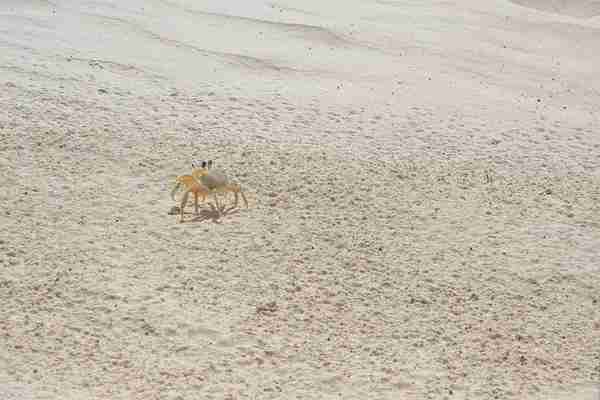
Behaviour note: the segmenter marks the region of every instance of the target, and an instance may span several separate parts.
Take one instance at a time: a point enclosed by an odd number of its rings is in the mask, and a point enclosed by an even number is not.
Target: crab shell
[[[228,185],[228,178],[223,172],[211,170],[206,174],[201,176],[200,179],[202,185],[211,190],[220,188],[224,187]]]

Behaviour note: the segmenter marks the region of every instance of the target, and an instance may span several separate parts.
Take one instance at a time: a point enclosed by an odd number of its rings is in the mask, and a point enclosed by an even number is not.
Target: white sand
[[[486,1],[435,2],[359,1],[39,0],[0,1],[0,273],[0,399],[471,399],[596,399],[600,392],[600,299],[600,23],[598,2]],[[177,175],[190,172],[191,160],[211,158],[247,189],[250,209],[230,210],[218,219],[207,204],[195,218],[190,207],[184,225],[167,212],[174,204],[168,195]]]

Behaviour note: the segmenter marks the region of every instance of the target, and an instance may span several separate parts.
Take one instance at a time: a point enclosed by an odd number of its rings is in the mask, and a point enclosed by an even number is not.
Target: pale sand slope
[[[340,399],[594,399],[600,375],[600,48],[598,19],[549,13],[502,1],[423,2],[419,1],[144,1],[6,0],[0,3],[0,242],[0,394],[1,399]],[[207,204],[184,225],[167,212],[175,203],[168,197],[176,175],[189,172],[193,158],[212,158],[247,188],[250,209],[230,210],[218,219]]]
[[[600,15],[600,1],[596,0],[511,0],[515,3],[526,7],[530,7],[539,10],[557,14],[561,14],[583,18],[593,18]]]

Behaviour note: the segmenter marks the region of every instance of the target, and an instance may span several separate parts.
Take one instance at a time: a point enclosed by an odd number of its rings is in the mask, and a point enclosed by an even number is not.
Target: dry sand
[[[600,8],[596,1],[463,1],[457,2],[369,1],[5,0],[0,3],[0,299],[0,399],[42,399],[598,399],[600,377]],[[178,225],[169,194],[177,175],[190,172],[191,160],[210,158],[245,187],[251,207],[226,211],[219,219],[208,205]]]

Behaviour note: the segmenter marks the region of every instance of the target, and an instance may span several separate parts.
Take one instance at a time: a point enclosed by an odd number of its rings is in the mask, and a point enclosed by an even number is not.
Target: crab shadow
[[[213,204],[209,204],[211,208],[204,208],[200,209],[198,213],[192,219],[185,221],[189,223],[196,222],[196,223],[210,220],[214,223],[221,223],[221,218],[225,217],[239,213],[240,209],[238,207],[230,206],[229,207],[221,206],[219,214],[217,208]]]

